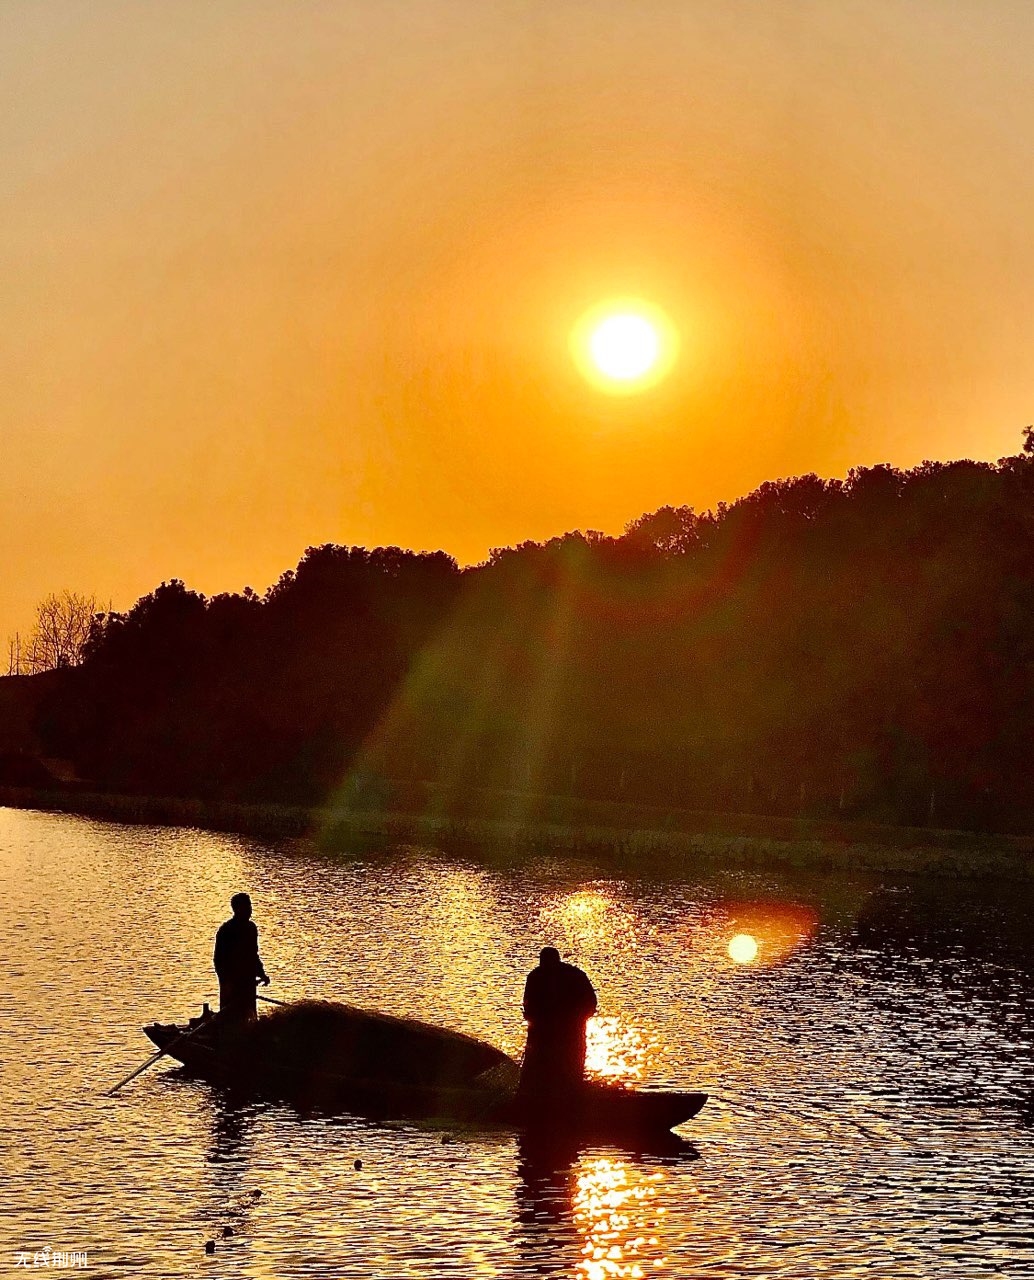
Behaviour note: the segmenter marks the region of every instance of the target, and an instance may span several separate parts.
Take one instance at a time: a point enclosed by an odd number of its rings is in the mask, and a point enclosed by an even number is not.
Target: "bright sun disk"
[[[624,298],[602,302],[582,315],[571,334],[571,350],[576,363],[587,380],[598,389],[611,394],[624,395],[643,391],[655,385],[664,378],[674,364],[679,348],[678,334],[670,320],[659,308],[644,299]]]
[[[589,343],[592,358],[598,370],[606,376],[622,381],[641,377],[655,365],[660,353],[660,337],[655,327],[644,316],[633,313],[619,313],[603,319],[592,332]]]

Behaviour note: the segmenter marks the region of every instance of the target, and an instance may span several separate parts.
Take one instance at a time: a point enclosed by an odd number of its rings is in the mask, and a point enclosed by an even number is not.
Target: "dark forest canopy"
[[[49,751],[74,758],[81,774],[109,787],[210,797],[312,802],[389,795],[392,787],[548,793],[705,809],[845,816],[1013,830],[1034,824],[1034,457],[1028,453],[993,464],[968,461],[853,470],[844,481],[804,477],[767,483],[745,498],[707,513],[668,506],[632,522],[620,538],[581,532],[493,552],[486,563],[462,571],[448,555],[326,545],[312,548],[261,597],[250,590],[206,598],[177,581],[164,583],[125,612],[98,616],[80,668],[70,672],[46,719]]]

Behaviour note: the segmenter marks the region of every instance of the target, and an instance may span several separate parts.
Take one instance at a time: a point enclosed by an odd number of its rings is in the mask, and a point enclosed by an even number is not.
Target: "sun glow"
[[[626,394],[644,390],[660,381],[670,370],[678,351],[677,335],[670,321],[657,307],[638,299],[610,300],[593,308],[582,316],[572,333],[571,346],[576,363],[585,377],[598,388],[613,394]]]

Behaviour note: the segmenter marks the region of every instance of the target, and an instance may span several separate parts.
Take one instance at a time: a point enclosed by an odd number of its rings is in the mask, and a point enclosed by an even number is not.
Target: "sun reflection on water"
[[[636,924],[634,915],[610,893],[603,889],[589,888],[561,895],[546,902],[539,911],[539,920],[552,933],[559,935],[567,945],[586,948],[629,951],[637,948]]]
[[[728,902],[724,904],[721,919],[714,923],[724,954],[738,965],[774,965],[786,959],[812,938],[818,925],[817,913],[811,908],[797,903],[756,901],[752,902]]]
[[[584,1160],[577,1176],[573,1206],[573,1222],[584,1238],[581,1259],[575,1268],[576,1274],[586,1280],[637,1280],[664,1264],[665,1258],[650,1258],[649,1253],[659,1247],[659,1239],[645,1223],[652,1217],[661,1216],[664,1210],[651,1206],[664,1175],[659,1170],[634,1177],[627,1163],[610,1157],[601,1156]]]
[[[649,1066],[660,1054],[662,1046],[657,1038],[615,1016],[596,1016],[587,1023],[587,1040],[586,1069],[591,1076],[612,1081],[632,1082],[643,1078]]]
[[[1,1238],[17,1222],[16,1248],[63,1242],[89,1246],[95,1273],[318,1278],[343,1271],[379,1275],[663,1280],[665,1274],[750,1279],[860,1274],[926,1277],[972,1272],[982,1257],[1017,1275],[1028,1266],[1033,1235],[1021,1209],[1030,1169],[1032,1075],[1023,1030],[1031,1024],[1030,939],[1019,893],[975,902],[947,882],[875,892],[866,881],[760,887],[756,877],[624,886],[619,880],[531,879],[523,863],[493,871],[416,851],[378,852],[362,865],[209,834],[107,825],[28,811],[0,810],[0,925],[5,1027],[20,1045],[0,1071],[5,1150]],[[535,955],[543,903],[571,901],[569,919],[587,940],[569,948],[600,988],[603,1061],[643,1062],[643,1084],[713,1088],[716,1096],[693,1125],[705,1160],[583,1147],[529,1157],[526,1135],[489,1134],[443,1142],[437,1129],[299,1112],[277,1103],[243,1104],[161,1062],[113,1099],[90,1101],[147,1054],[138,1027],[154,1018],[185,1017],[212,986],[211,937],[239,888],[252,890],[273,995],[312,994],[446,1020],[496,1043],[520,1031],[520,987]],[[735,966],[726,950],[738,932],[760,944],[754,965]],[[958,919],[978,906],[972,933],[961,934]],[[664,1069],[651,1060],[653,1033],[663,1045]],[[815,910],[775,894],[808,893]],[[216,1258],[202,1254],[204,1235],[217,1237]]]

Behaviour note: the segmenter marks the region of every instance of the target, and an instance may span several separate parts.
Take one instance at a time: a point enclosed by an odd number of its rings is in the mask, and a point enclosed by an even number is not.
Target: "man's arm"
[[[270,985],[270,980],[265,971],[258,949],[258,935],[257,926],[253,926],[255,929],[255,949],[256,971],[255,976],[266,986]]]
[[[216,934],[213,956],[213,964],[217,974],[221,975],[225,964],[225,959],[226,943],[224,930],[225,926],[220,926]]]

